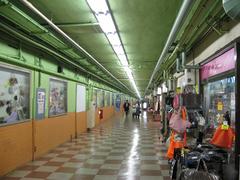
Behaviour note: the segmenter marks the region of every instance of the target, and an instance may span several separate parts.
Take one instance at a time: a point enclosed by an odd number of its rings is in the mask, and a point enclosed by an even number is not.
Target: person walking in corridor
[[[123,106],[124,110],[126,114],[127,117],[129,110],[130,106],[130,102],[129,104],[128,100],[126,100]]]

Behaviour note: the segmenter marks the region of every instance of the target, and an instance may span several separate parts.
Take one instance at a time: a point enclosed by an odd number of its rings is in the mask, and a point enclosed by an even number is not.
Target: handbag
[[[209,173],[208,170],[208,169],[204,160],[202,159],[201,158],[198,162],[198,165],[196,169],[185,169],[181,172],[179,180],[220,180],[219,176],[213,173]]]

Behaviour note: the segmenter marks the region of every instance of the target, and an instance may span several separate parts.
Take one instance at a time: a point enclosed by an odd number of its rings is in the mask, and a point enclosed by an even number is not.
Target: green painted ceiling
[[[108,0],[112,15],[116,23],[119,34],[129,61],[130,67],[133,72],[134,80],[142,96],[148,84],[150,77],[163,48],[174,21],[181,5],[182,0]],[[81,46],[85,49],[118,79],[120,80],[130,88],[133,89],[133,88],[127,79],[127,77],[107,39],[99,26],[91,10],[88,6],[85,0],[29,0],[32,4],[57,25]],[[29,11],[27,11],[29,15],[39,22],[45,27],[46,23],[38,17]],[[21,9],[25,9],[18,0],[12,0],[13,3],[18,5]],[[73,24],[70,26],[64,25],[66,24]]]

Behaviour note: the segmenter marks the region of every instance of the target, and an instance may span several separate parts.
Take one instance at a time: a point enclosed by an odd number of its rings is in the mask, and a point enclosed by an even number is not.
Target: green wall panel
[[[76,110],[76,82],[70,81],[68,81],[68,112],[75,112]]]
[[[48,112],[49,96],[49,80],[50,76],[47,74],[43,73],[39,73],[40,82],[39,86],[40,84],[40,88],[44,88],[46,91],[46,97],[45,112],[45,117],[48,117]]]

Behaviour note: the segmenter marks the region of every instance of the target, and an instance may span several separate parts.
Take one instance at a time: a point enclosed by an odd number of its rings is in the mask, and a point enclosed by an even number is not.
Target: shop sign
[[[214,59],[208,63],[202,66],[200,70],[201,72],[201,80],[204,80],[216,75],[226,72],[235,68],[235,60],[236,62],[235,56],[235,52],[234,47],[223,54]]]

